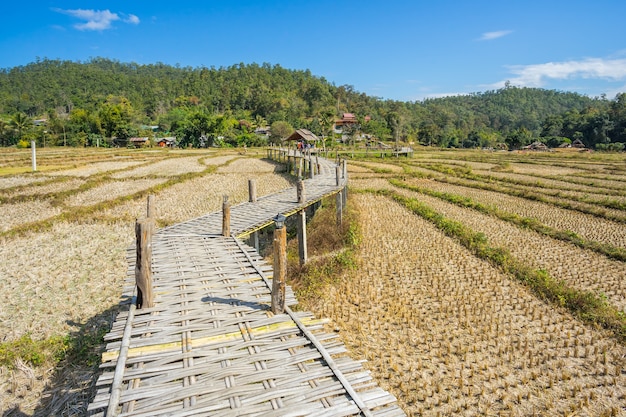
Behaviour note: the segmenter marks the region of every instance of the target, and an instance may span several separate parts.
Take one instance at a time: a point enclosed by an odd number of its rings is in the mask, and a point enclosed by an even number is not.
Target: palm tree
[[[325,136],[329,138],[332,134],[332,127],[334,123],[334,117],[333,112],[327,111],[319,114],[319,123],[322,128],[322,141],[324,152],[325,150],[325,141],[326,143]]]
[[[262,116],[258,114],[254,117],[253,126],[256,128],[264,128],[267,126],[267,122],[266,119]]]
[[[17,133],[17,139],[19,142],[22,138],[24,131],[28,130],[28,128],[32,126],[32,122],[30,118],[25,114],[20,112],[13,115],[9,123],[9,124]]]
[[[0,119],[0,145],[3,146],[7,146],[11,145],[10,140],[11,140],[11,136],[9,126],[4,120]]]

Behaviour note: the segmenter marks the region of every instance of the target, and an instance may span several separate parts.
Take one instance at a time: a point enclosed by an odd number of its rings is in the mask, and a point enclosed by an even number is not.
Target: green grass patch
[[[573,210],[619,222],[626,223],[626,216],[614,215],[602,209],[606,208],[620,210],[625,210],[625,203],[607,198],[599,200],[585,197],[575,198],[567,195],[560,191],[550,191],[551,187],[545,185],[539,181],[533,182],[490,176],[477,175],[463,168],[446,166],[441,164],[423,164],[424,168],[443,174],[446,177],[436,177],[436,180],[476,188],[498,192],[535,201],[543,202],[563,208]],[[541,193],[532,191],[522,187],[540,188],[545,191]],[[598,207],[581,206],[580,202]],[[616,193],[609,190],[604,190],[607,194]],[[507,188],[501,184],[511,184]],[[569,190],[577,191],[574,187]],[[567,201],[557,200],[562,199]]]
[[[68,336],[56,336],[43,340],[33,340],[28,333],[16,340],[0,343],[0,365],[13,368],[18,360],[20,360],[32,366],[53,365],[64,358],[71,345],[71,342]]]
[[[0,237],[9,237],[22,236],[32,232],[42,232],[50,229],[55,223],[64,221],[71,222],[79,222],[89,221],[95,218],[97,213],[132,200],[144,199],[151,194],[156,194],[161,191],[176,184],[217,172],[218,166],[210,164],[207,168],[200,172],[192,172],[179,175],[170,179],[165,182],[132,194],[122,196],[88,206],[72,207],[57,215],[44,220],[26,223],[0,233]],[[102,183],[105,179],[98,177],[97,179],[74,190],[63,191],[55,194],[52,198],[55,204],[62,204],[62,200],[79,191],[84,191]]]
[[[487,215],[492,215],[500,219],[531,230],[552,238],[570,243],[582,248],[591,250],[616,260],[626,262],[626,250],[620,247],[605,243],[585,239],[574,232],[567,230],[561,230],[553,228],[542,223],[535,219],[521,216],[514,213],[507,212],[500,210],[494,206],[485,205],[474,201],[470,198],[449,193],[440,192],[423,187],[408,184],[397,179],[390,179],[389,182],[395,186],[435,197],[462,207],[473,209]]]
[[[324,199],[322,207],[317,210],[307,226],[307,236],[309,261],[304,265],[299,266],[298,243],[295,239],[288,243],[288,256],[287,279],[294,290],[300,303],[304,306],[318,298],[327,286],[337,283],[337,281],[345,271],[356,268],[357,264],[356,252],[362,240],[362,237],[358,220],[358,208],[354,207],[351,200],[344,209],[341,227],[336,224],[336,217],[335,196]]]
[[[0,366],[5,366],[10,369],[14,369],[17,363],[21,361],[33,367],[53,367],[62,361],[70,362],[75,366],[97,367],[100,362],[104,336],[108,331],[111,324],[107,321],[100,320],[97,325],[86,324],[77,332],[71,335],[57,335],[41,340],[33,339],[29,333],[15,340],[0,343]],[[95,319],[89,321],[96,323]]]

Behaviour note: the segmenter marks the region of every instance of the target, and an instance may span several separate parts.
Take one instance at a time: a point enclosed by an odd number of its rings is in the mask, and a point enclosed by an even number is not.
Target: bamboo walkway
[[[307,200],[298,205],[295,188],[259,198],[256,202],[233,206],[231,210],[231,237],[221,237],[222,217],[220,211],[157,231],[152,240],[152,273],[155,297],[155,307],[137,309],[135,303],[135,247],[128,250],[129,267],[124,295],[130,308],[120,314],[105,338],[107,345],[102,357],[102,373],[97,382],[98,391],[88,410],[91,416],[326,416],[405,416],[392,395],[378,387],[360,363],[347,357],[345,348],[336,335],[323,332],[324,321],[307,312],[294,312],[288,307],[297,304],[293,292],[288,288],[285,314],[273,315],[270,309],[272,269],[253,248],[243,243],[240,238],[271,223],[278,212],[288,215],[344,188],[347,178],[336,184],[335,164],[319,158],[320,173],[305,182]]]

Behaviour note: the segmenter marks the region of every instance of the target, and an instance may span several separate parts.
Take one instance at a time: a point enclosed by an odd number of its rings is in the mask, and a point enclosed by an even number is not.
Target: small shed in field
[[[298,129],[285,140],[290,141],[298,141],[305,142],[310,144],[314,144],[320,140],[315,134],[306,129]]]
[[[160,138],[157,142],[158,147],[174,147],[176,144],[176,138],[174,137],[162,137],[164,138]]]
[[[536,141],[531,144],[522,148],[523,149],[527,150],[546,151],[548,150],[548,147],[544,144],[542,142]]]
[[[139,147],[147,145],[149,142],[149,138],[147,137],[132,137],[128,139],[128,142],[133,145]]]
[[[572,147],[581,149],[586,147],[585,146],[584,143],[579,139],[577,139],[572,142]]]

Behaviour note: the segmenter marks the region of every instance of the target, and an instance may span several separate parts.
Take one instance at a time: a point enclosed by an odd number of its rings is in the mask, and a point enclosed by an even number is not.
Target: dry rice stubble
[[[610,357],[609,367],[615,375],[617,359],[626,352],[603,334],[590,331],[568,315],[553,310],[533,297],[524,288],[504,277],[488,264],[475,258],[452,240],[397,205],[381,197],[358,195],[357,199],[362,207],[364,240],[358,271],[350,275],[320,306],[320,314],[331,317],[340,329],[344,340],[356,356],[366,357],[374,374],[381,384],[395,394],[406,412],[429,415],[446,414],[506,413],[514,409],[520,414],[544,413],[559,414],[578,407],[589,415],[604,411],[606,402],[624,403],[624,376],[620,373],[612,377],[599,374],[593,367],[598,355],[585,353],[605,350]],[[614,382],[621,384],[617,392],[607,388]],[[580,405],[578,399],[587,397],[589,405]],[[577,357],[573,358],[573,345],[578,345]],[[575,393],[569,388],[573,380],[577,388]]]

